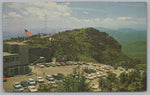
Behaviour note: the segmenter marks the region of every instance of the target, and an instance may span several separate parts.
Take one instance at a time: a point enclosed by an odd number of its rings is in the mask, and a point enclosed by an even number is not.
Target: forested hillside
[[[96,28],[103,31],[104,31],[110,35],[111,36],[115,38],[122,46],[122,52],[128,56],[134,59],[137,59],[141,61],[146,64],[147,62],[147,30],[138,30],[127,28],[123,28],[116,30],[109,29],[100,27]]]
[[[31,36],[32,37],[26,38],[26,43],[29,44],[29,47],[33,47],[48,48],[50,49],[50,52],[46,52],[50,54],[51,58],[54,57],[58,58],[57,59],[57,61],[71,61],[69,60],[76,61],[80,61],[99,62],[104,64],[108,64],[118,66],[120,65],[124,67],[133,67],[131,68],[137,67],[135,66],[143,63],[137,60],[134,60],[130,58],[121,52],[122,47],[119,42],[112,37],[107,34],[106,32],[102,32],[97,30],[93,28],[81,28],[83,29],[79,29],[69,30],[61,32],[48,36],[41,36],[40,34]],[[14,40],[23,41],[23,38],[21,37],[19,38],[10,39],[13,41]],[[145,66],[144,69],[146,69]]]

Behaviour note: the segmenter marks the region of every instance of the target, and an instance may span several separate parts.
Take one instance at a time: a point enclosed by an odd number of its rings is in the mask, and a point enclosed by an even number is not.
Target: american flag
[[[25,30],[25,35],[30,35],[31,37],[32,33],[26,29]]]

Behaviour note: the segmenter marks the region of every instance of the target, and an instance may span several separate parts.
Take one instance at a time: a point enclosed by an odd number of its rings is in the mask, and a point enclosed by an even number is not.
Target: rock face
[[[86,61],[97,62],[101,62],[107,64],[122,64],[122,63],[126,64],[126,62],[130,63],[132,60],[126,56],[121,52],[121,46],[114,38],[110,36],[106,33],[105,32],[101,32],[93,28],[84,28],[80,29],[77,29],[60,32],[52,36],[52,38],[55,40],[52,40],[50,45],[51,49],[54,52],[51,52],[53,56],[57,58],[57,61],[70,61],[68,60],[77,61]]]

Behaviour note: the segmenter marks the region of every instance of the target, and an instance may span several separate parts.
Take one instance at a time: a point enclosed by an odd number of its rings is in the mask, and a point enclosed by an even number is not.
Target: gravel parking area
[[[44,79],[45,83],[49,82],[45,79],[45,75],[48,75],[46,74],[50,75],[59,73],[63,73],[65,75],[72,73],[72,69],[78,66],[76,65],[67,65],[65,66],[59,66],[53,67],[49,66],[51,67],[46,67],[42,68],[35,66],[31,66],[29,67],[33,70],[31,71],[35,74],[29,76],[25,75],[16,76],[8,78],[7,77],[7,82],[3,82],[3,87],[6,93],[7,92],[14,92],[15,90],[12,84],[15,82],[20,82],[24,80],[28,80],[29,78],[33,78],[35,81],[37,77],[42,77]],[[94,64],[89,63],[89,65],[84,65],[86,64],[80,65],[82,69],[83,68],[86,67],[95,69],[99,66],[102,67],[106,67],[107,65],[102,64],[98,64],[95,66],[92,65]],[[120,69],[114,70],[113,66],[110,70],[117,74],[118,77],[122,71],[123,73],[123,71],[118,70]],[[96,85],[98,85],[98,78],[94,79],[90,81],[89,79],[88,81],[92,82],[91,83],[91,84]],[[106,71],[108,70],[104,70],[104,74],[108,75],[107,74]],[[36,87],[37,89],[39,85],[37,83]],[[100,89],[96,89],[95,91],[99,90],[100,92]],[[27,88],[25,91],[26,92],[28,92]],[[99,70],[96,71],[99,72]]]

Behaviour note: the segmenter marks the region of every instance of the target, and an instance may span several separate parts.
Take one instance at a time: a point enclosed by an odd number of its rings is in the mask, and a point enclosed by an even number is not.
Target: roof
[[[3,52],[3,56],[14,56],[19,55],[17,53],[13,53]]]

